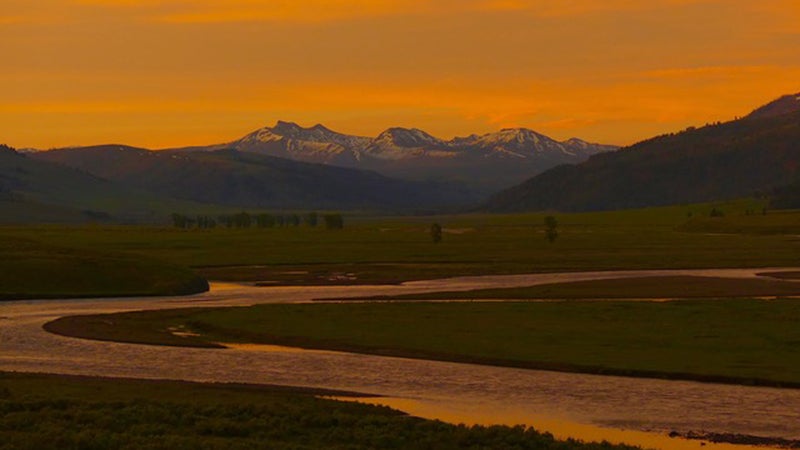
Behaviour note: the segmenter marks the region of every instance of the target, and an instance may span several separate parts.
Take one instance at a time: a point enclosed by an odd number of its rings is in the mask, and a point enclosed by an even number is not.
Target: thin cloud
[[[775,67],[760,65],[754,66],[719,66],[670,68],[646,71],[639,73],[637,77],[652,79],[676,79],[689,78],[695,80],[699,78],[716,78],[757,74],[776,69]]]
[[[301,2],[285,0],[267,2],[256,0],[230,0],[224,2],[209,0],[74,0],[83,5],[132,9],[156,21],[175,23],[211,23],[271,21],[284,22],[315,23],[368,18],[381,16],[442,15],[483,12],[504,12],[525,13],[541,17],[564,17],[602,12],[626,12],[666,6],[681,6],[690,4],[718,2],[722,0],[653,0],[646,2],[639,0],[563,0],[556,2],[549,0],[308,0]]]
[[[721,0],[651,0],[647,1],[635,0],[561,0],[557,2],[546,0],[484,0],[478,3],[479,9],[499,11],[525,11],[539,17],[565,17],[604,12],[617,12],[621,13],[666,7],[676,7],[696,4],[725,3]]]
[[[30,20],[31,19],[26,19],[25,17],[19,16],[0,16],[0,25],[10,25],[15,24],[24,23]]]
[[[207,0],[167,0],[163,1],[149,0],[136,1],[128,0],[78,0],[81,4],[105,7],[131,9],[156,21],[175,23],[206,23],[251,22],[261,21],[314,23],[402,14],[423,14],[448,9],[457,3],[449,1],[437,2],[429,0],[309,0],[301,2],[286,0],[279,0],[268,2],[253,0],[232,0],[223,2]]]
[[[787,34],[800,35],[800,4],[795,0],[771,0],[773,1],[760,2],[754,7],[758,11],[764,12],[777,19],[777,23],[773,23],[769,30],[776,33]]]

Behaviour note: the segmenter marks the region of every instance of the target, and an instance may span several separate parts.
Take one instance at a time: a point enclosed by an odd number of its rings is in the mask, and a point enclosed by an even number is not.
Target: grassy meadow
[[[559,237],[552,244],[545,239],[543,222],[546,214],[468,215],[425,217],[394,217],[346,216],[344,230],[327,230],[322,227],[297,227],[234,229],[223,228],[186,230],[166,227],[122,226],[33,226],[0,228],[0,248],[14,247],[16,241],[36,241],[42,245],[70,248],[77,252],[109,253],[190,268],[207,279],[275,284],[386,283],[464,275],[619,269],[796,266],[800,252],[800,212],[769,212],[765,215],[744,215],[751,211],[761,211],[763,201],[744,200],[730,203],[678,206],[625,211],[576,214],[556,214]],[[428,230],[434,221],[444,226],[443,242],[434,245]],[[713,208],[724,212],[725,217],[707,217]],[[41,261],[30,260],[32,274],[45,272],[33,270]],[[121,285],[120,294],[131,291]]]
[[[72,336],[152,344],[218,346],[218,342],[260,343],[398,356],[568,371],[751,384],[800,387],[800,328],[800,299],[761,300],[727,298],[660,302],[608,301],[422,303],[411,302],[276,304],[234,308],[175,310],[61,318],[44,326],[48,330]],[[184,338],[173,335],[169,329],[189,330],[201,336]]]
[[[207,282],[188,268],[148,257],[121,252],[80,249],[16,237],[10,237],[0,234],[0,300],[76,297],[97,297],[127,295],[183,295],[201,292],[208,289]]]
[[[454,425],[411,417],[390,408],[316,398],[315,394],[328,395],[337,393],[315,390],[262,386],[224,385],[5,373],[0,372],[0,449],[29,450],[54,449],[250,449],[259,448],[282,449],[469,449],[496,448],[519,449],[621,449],[634,448],[607,444],[586,444],[575,441],[557,441],[551,435],[539,433],[530,428],[497,426],[490,427]]]

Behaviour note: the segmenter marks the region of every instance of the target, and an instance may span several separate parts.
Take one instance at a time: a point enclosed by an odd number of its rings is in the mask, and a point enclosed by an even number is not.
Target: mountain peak
[[[443,144],[443,141],[422,130],[415,128],[410,128],[394,127],[386,130],[379,135],[374,141],[382,143],[392,144],[399,147],[414,148],[428,146],[439,146]]]
[[[319,124],[317,124],[310,128],[312,130],[328,132],[332,132],[333,131],[323,125],[318,123]]]
[[[528,128],[502,128],[499,132],[486,134],[479,139],[486,143],[509,144],[514,144],[520,146],[536,146],[544,144],[556,143],[551,139]]]
[[[795,112],[800,111],[800,93],[795,94],[785,95],[767,104],[758,108],[745,118],[761,118],[772,117]]]
[[[333,131],[321,124],[317,124],[308,128],[303,127],[293,122],[288,122],[279,120],[273,128],[268,127],[258,131],[263,135],[270,136],[272,140],[279,138],[294,139],[315,142],[324,142],[341,140],[345,135]]]
[[[15,149],[9,146],[4,144],[0,144],[0,152],[5,152],[16,153]]]
[[[271,131],[277,134],[285,135],[288,134],[295,134],[305,129],[294,122],[290,122],[278,120],[275,126],[271,128]]]

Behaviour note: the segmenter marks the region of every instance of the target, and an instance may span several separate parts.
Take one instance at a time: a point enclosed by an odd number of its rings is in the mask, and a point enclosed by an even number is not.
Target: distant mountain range
[[[480,209],[495,212],[542,210],[577,211],[609,210],[719,200],[752,195],[758,193],[766,194],[797,179],[800,163],[800,93],[783,97],[760,108],[742,119],[698,128],[693,127],[679,133],[660,136],[611,153],[596,155],[581,164],[556,167],[491,197]]]
[[[741,119],[659,136],[622,149],[573,139],[559,142],[527,129],[505,129],[496,133],[441,140],[419,129],[391,128],[373,138],[341,134],[319,125],[308,128],[283,121],[226,144],[155,151],[121,145],[113,145],[21,152],[0,145],[0,220],[29,221],[96,220],[159,221],[171,212],[193,212],[204,208],[311,209],[364,210],[392,213],[464,211],[482,202],[479,210],[497,212],[544,210],[586,211],[618,209],[721,200],[761,193],[774,195],[776,205],[800,205],[800,94],[783,96]],[[528,180],[489,197],[481,195],[520,179]]]
[[[30,164],[37,161],[73,169],[124,190],[134,190],[167,199],[245,208],[370,210],[388,212],[454,211],[472,205],[492,192],[560,163],[582,161],[596,153],[612,150],[616,147],[588,143],[578,139],[559,142],[527,129],[507,129],[496,133],[444,141],[418,129],[391,128],[374,138],[347,135],[335,132],[321,125],[305,128],[293,123],[279,121],[275,127],[262,128],[230,143],[154,151],[122,145],[106,145],[37,151],[27,149],[16,153]]]
[[[375,171],[390,177],[419,181],[432,181],[457,182],[471,190],[476,198],[514,184],[559,164],[582,162],[592,155],[615,150],[615,146],[590,143],[576,138],[561,142],[524,128],[505,129],[495,133],[442,140],[416,128],[390,128],[373,138],[341,134],[319,124],[306,129],[294,123],[280,121],[273,127],[265,127],[232,142],[204,147],[192,147],[169,150],[180,153],[217,150],[227,148],[299,161]]]

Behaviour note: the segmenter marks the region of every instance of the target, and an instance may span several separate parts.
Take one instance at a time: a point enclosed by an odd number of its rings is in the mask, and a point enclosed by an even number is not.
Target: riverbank
[[[780,297],[800,296],[800,284],[796,280],[796,272],[770,272],[751,278],[728,278],[708,276],[692,276],[688,275],[632,277],[544,284],[520,287],[437,292],[397,295],[387,295],[368,297],[326,298],[314,299],[318,301],[404,301],[463,300],[527,300],[596,299],[603,300],[616,299],[667,300],[671,299],[714,298]]]

